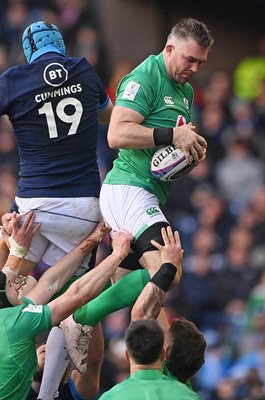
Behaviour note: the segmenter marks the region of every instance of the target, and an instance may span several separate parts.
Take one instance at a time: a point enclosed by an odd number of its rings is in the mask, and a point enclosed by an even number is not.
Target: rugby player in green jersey
[[[0,351],[0,397],[8,399],[17,398],[21,400],[26,398],[36,366],[36,358],[34,341],[36,334],[51,328],[67,317],[80,307],[79,319],[81,324],[87,324],[83,318],[86,314],[86,303],[99,293],[124,258],[128,255],[132,238],[131,234],[126,231],[118,231],[113,234],[113,252],[95,268],[69,286],[69,280],[73,275],[82,260],[100,241],[109,228],[100,227],[84,240],[73,250],[45,272],[38,282],[31,277],[20,279],[18,277],[21,261],[26,254],[30,246],[32,238],[38,227],[33,227],[34,213],[29,212],[20,228],[18,223],[20,217],[13,213],[11,220],[13,226],[12,235],[9,239],[10,253],[0,275],[0,336],[2,344]],[[182,252],[177,231],[173,233],[170,228],[163,230],[164,246],[158,245],[163,254],[164,264],[158,272],[162,272],[162,283],[167,289],[170,285],[176,274],[180,280],[181,274],[181,268]],[[59,289],[63,294],[58,296]],[[57,297],[53,297],[57,292]]]
[[[1,344],[0,353],[0,399],[17,399],[22,400],[26,399],[36,367],[35,335],[39,333],[45,331],[58,324],[75,310],[86,303],[100,292],[122,260],[128,254],[132,237],[130,233],[123,231],[115,232],[113,252],[95,268],[71,284],[65,292],[56,298],[51,299],[68,281],[74,274],[83,259],[99,242],[108,230],[102,227],[97,229],[74,249],[44,273],[38,282],[31,277],[18,279],[19,267],[30,246],[33,235],[38,227],[33,227],[34,214],[30,212],[26,217],[20,229],[16,214],[12,214],[13,233],[10,241],[10,254],[0,274],[0,340]]]
[[[131,317],[132,325],[128,329],[125,336],[127,350],[125,355],[130,363],[130,377],[103,394],[99,399],[103,400],[120,399],[132,400],[136,398],[147,399],[174,399],[197,400],[201,397],[193,391],[190,380],[202,366],[204,361],[206,342],[203,335],[193,323],[181,317],[176,317],[170,325],[163,322],[165,341],[161,340],[161,330],[154,323],[154,319],[158,317],[165,298],[166,293],[173,281],[180,281],[182,272],[182,259],[183,253],[179,245],[176,279],[172,274],[171,278],[162,273],[163,265],[146,285],[139,296],[133,308]],[[159,251],[163,263],[169,259],[169,251],[173,252],[173,247],[167,247],[172,233],[168,226],[166,236],[164,227],[161,232],[165,246],[153,242]],[[160,348],[156,339],[160,337]],[[180,245],[179,236],[176,242]]]
[[[187,18],[179,21],[172,29],[168,37],[163,51],[157,55],[151,55],[130,73],[122,79],[117,89],[117,96],[115,106],[112,113],[108,133],[108,141],[111,148],[120,148],[118,156],[114,163],[113,167],[104,180],[100,196],[100,205],[102,214],[105,221],[112,229],[128,229],[134,236],[132,248],[142,267],[147,268],[152,276],[162,264],[157,250],[151,243],[152,238],[162,244],[161,228],[170,225],[160,208],[165,203],[170,189],[170,183],[157,180],[150,173],[150,159],[159,146],[172,144],[182,149],[189,162],[199,163],[205,158],[207,144],[204,138],[197,133],[193,124],[191,115],[194,95],[192,87],[188,81],[197,73],[207,58],[214,41],[209,30],[205,24],[192,18]],[[133,265],[123,264],[124,268],[132,269]]]
[[[163,369],[163,362],[165,358],[164,337],[163,331],[155,319],[142,319],[133,322],[126,331],[125,336],[126,351],[125,352],[126,357],[130,364],[130,376],[122,382],[116,385],[100,397],[100,400],[132,400],[137,399],[146,400],[150,399],[155,400],[198,400],[199,396],[193,391],[189,385],[173,377]],[[189,332],[196,336],[197,348],[193,350],[198,356],[200,364],[192,365],[193,369],[200,366],[204,359],[205,341],[201,333],[191,326],[189,322],[184,319],[178,324],[177,331],[182,333],[182,336],[178,334],[180,340],[179,347],[182,346],[186,349],[178,354],[180,356],[185,353],[186,357],[186,366],[190,361],[190,357],[188,361],[188,353],[185,346],[191,342],[195,343],[194,337],[188,342],[183,341]],[[186,377],[187,373],[182,357],[179,361],[178,368],[183,367],[182,375]],[[196,359],[194,355],[193,361]]]
[[[179,21],[172,29],[168,37],[163,51],[157,55],[151,55],[130,73],[122,79],[118,87],[115,106],[112,112],[108,133],[108,139],[110,147],[120,149],[111,171],[107,175],[102,186],[100,196],[100,205],[102,214],[105,221],[113,230],[120,229],[125,229],[131,232],[134,237],[132,248],[134,254],[130,254],[117,270],[113,279],[117,280],[131,270],[139,267],[145,270],[138,270],[145,280],[146,273],[152,277],[162,264],[157,248],[151,243],[152,239],[162,244],[161,228],[170,225],[162,211],[161,207],[166,201],[170,188],[170,183],[157,180],[150,173],[150,159],[159,146],[173,144],[183,150],[189,162],[197,164],[205,159],[207,143],[204,138],[197,133],[193,124],[191,114],[194,96],[192,87],[188,82],[206,61],[214,41],[209,30],[205,24],[192,18],[188,18]],[[82,363],[81,354],[77,352],[70,357],[78,366],[78,357]],[[128,288],[130,285],[130,274],[128,274]],[[64,324],[72,324],[70,320]],[[124,298],[129,296],[124,292]],[[132,255],[136,256],[134,260]]]

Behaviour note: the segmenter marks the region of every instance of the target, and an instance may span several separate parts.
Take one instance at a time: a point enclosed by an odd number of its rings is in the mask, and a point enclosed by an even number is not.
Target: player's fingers
[[[17,231],[19,228],[19,224],[18,226],[19,219],[15,211],[12,213],[11,222],[12,226],[14,231]]]
[[[168,245],[169,243],[169,239],[167,231],[164,226],[162,229],[161,227],[161,234],[163,239],[164,245]]]
[[[194,131],[196,128],[195,124],[194,126],[192,122],[189,122],[188,125],[189,128]]]
[[[159,251],[163,249],[164,246],[163,246],[154,240],[152,240],[150,241],[152,245],[158,249]]]
[[[174,234],[175,241],[181,248],[181,243],[180,236],[178,231],[175,231]]]
[[[190,148],[181,148],[181,149],[183,152],[188,163],[189,164],[191,164],[193,160],[193,157],[191,153],[190,152]]]
[[[170,227],[172,226],[168,226],[167,229],[167,236],[169,240],[170,243],[175,243],[173,232],[172,228]]]
[[[197,141],[200,145],[206,149],[207,147],[207,142],[204,137],[201,136],[197,134]]]
[[[35,218],[35,215],[33,211],[31,211],[27,213],[23,222],[22,226],[25,230],[30,229],[32,225]]]
[[[199,155],[195,147],[191,147],[190,149],[191,159],[192,157],[192,161],[196,166],[199,162]]]
[[[41,224],[40,225],[39,223],[35,225],[31,232],[33,236],[40,228]]]

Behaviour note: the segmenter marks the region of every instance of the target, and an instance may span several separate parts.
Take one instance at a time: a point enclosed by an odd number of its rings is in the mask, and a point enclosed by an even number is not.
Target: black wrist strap
[[[160,268],[150,280],[153,283],[165,292],[169,289],[175,277],[175,275],[177,271],[177,267],[170,263],[164,263]]]
[[[173,140],[173,129],[172,127],[170,128],[154,128],[153,133],[154,142],[155,146],[169,145],[172,144]]]

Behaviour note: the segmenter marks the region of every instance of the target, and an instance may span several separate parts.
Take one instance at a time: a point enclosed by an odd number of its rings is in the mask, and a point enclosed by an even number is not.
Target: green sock
[[[73,316],[75,321],[83,325],[94,326],[109,314],[128,306],[134,303],[144,287],[150,279],[149,271],[145,269],[140,269],[127,274],[116,283],[101,293],[95,298],[74,312]]]

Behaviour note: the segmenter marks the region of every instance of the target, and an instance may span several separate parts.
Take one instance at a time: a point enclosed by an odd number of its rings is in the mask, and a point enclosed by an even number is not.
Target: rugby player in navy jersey
[[[24,30],[22,41],[23,48],[28,64],[12,67],[0,75],[0,115],[7,114],[12,124],[18,145],[20,165],[18,186],[15,201],[22,216],[32,209],[35,213],[35,222],[41,226],[33,239],[31,247],[21,266],[20,273],[27,276],[41,259],[49,266],[53,264],[70,251],[95,228],[100,218],[99,198],[100,178],[97,162],[97,137],[99,118],[104,117],[104,122],[108,122],[112,106],[101,80],[85,58],[67,57],[63,38],[57,27],[45,21],[32,23]],[[75,276],[79,276],[87,271],[93,262],[93,258],[90,253],[80,266]],[[58,371],[60,362],[58,358],[58,365],[53,366]]]
[[[30,250],[20,272],[28,274],[41,259],[48,265],[52,265],[65,254],[72,250],[97,224],[100,218],[99,201],[100,179],[97,161],[97,135],[100,111],[104,116],[113,109],[101,80],[85,58],[67,57],[63,37],[56,26],[42,20],[32,24],[25,29],[22,40],[23,48],[28,64],[16,66],[9,69],[0,75],[0,114],[7,114],[12,124],[18,145],[20,161],[19,179],[16,200],[19,213],[23,214],[31,210],[35,211],[36,223],[41,223],[41,229],[35,236]],[[88,269],[88,260],[85,260],[77,274],[81,274]]]

